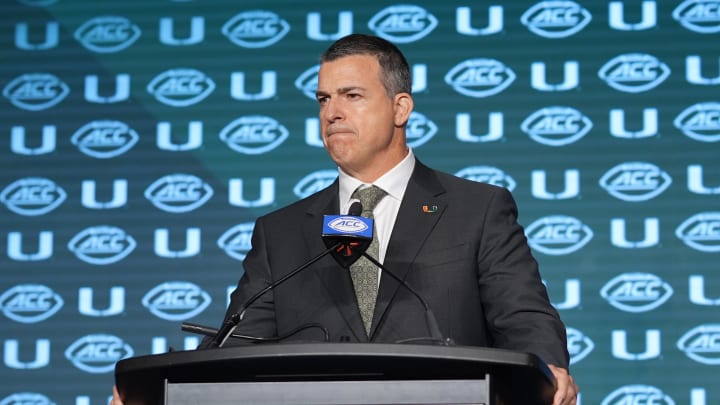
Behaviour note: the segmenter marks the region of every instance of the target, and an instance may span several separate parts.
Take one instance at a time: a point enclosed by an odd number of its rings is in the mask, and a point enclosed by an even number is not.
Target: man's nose
[[[340,107],[337,102],[331,99],[327,101],[323,109],[322,113],[322,117],[329,122],[334,122],[343,118],[344,116]]]

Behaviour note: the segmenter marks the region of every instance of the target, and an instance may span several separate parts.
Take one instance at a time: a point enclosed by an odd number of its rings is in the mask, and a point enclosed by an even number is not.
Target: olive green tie
[[[378,284],[378,268],[369,260],[363,256],[350,266],[350,272],[354,287],[360,312],[367,333],[369,336],[375,304],[377,296]],[[369,218],[373,218],[373,211],[376,206],[388,193],[374,185],[363,189],[357,188],[350,198],[359,199],[362,205],[363,209],[361,216]],[[377,232],[373,229],[373,239],[366,252],[375,259],[379,260],[379,246],[377,238]]]

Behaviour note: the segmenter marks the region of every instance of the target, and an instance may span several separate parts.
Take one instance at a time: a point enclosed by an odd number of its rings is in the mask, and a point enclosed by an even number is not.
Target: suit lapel
[[[330,264],[317,266],[314,272],[320,280],[350,329],[358,341],[367,341],[367,338],[357,304],[351,278],[348,270],[335,263],[332,257],[323,262]],[[303,230],[307,244],[308,252],[321,252],[327,248],[318,236],[322,229],[323,216],[339,213],[338,189],[339,185],[337,179],[332,185],[319,194],[317,199],[309,206],[306,212],[306,218],[303,224]]]
[[[417,161],[405,192],[393,229],[383,265],[404,281],[415,259],[426,240],[445,210],[447,203],[442,197],[445,191],[432,170]],[[372,337],[374,335],[400,285],[390,276],[382,275],[373,320]]]

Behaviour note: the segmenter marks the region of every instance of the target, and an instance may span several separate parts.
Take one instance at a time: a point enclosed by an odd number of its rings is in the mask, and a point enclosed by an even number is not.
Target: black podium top
[[[117,363],[115,373],[118,390],[127,403],[162,403],[166,383],[268,382],[277,381],[330,381],[482,379],[487,375],[491,376],[496,389],[506,404],[551,404],[554,390],[554,378],[544,362],[535,355],[498,349],[461,346],[439,346],[402,344],[306,343],[302,344],[270,344],[203,350],[172,352],[166,354],[142,356],[126,359]]]

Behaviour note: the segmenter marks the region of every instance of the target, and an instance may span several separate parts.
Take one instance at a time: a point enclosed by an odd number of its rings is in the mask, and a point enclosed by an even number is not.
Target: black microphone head
[[[352,199],[350,206],[348,210],[348,214],[346,215],[353,216],[361,216],[362,211],[363,209],[362,205],[360,201],[356,199],[354,199],[353,201]]]
[[[323,234],[322,238],[325,244],[328,248],[336,246],[330,253],[331,255],[342,267],[347,269],[352,264],[359,259],[368,248],[372,240],[372,220],[367,218],[362,218],[361,214],[363,210],[362,203],[357,199],[352,199],[346,217],[357,217],[354,219],[349,219],[351,222],[358,221],[365,223],[369,223],[369,237],[356,234],[337,235]],[[340,219],[347,220],[342,214]],[[325,222],[328,217],[338,217],[336,216],[326,216]]]

